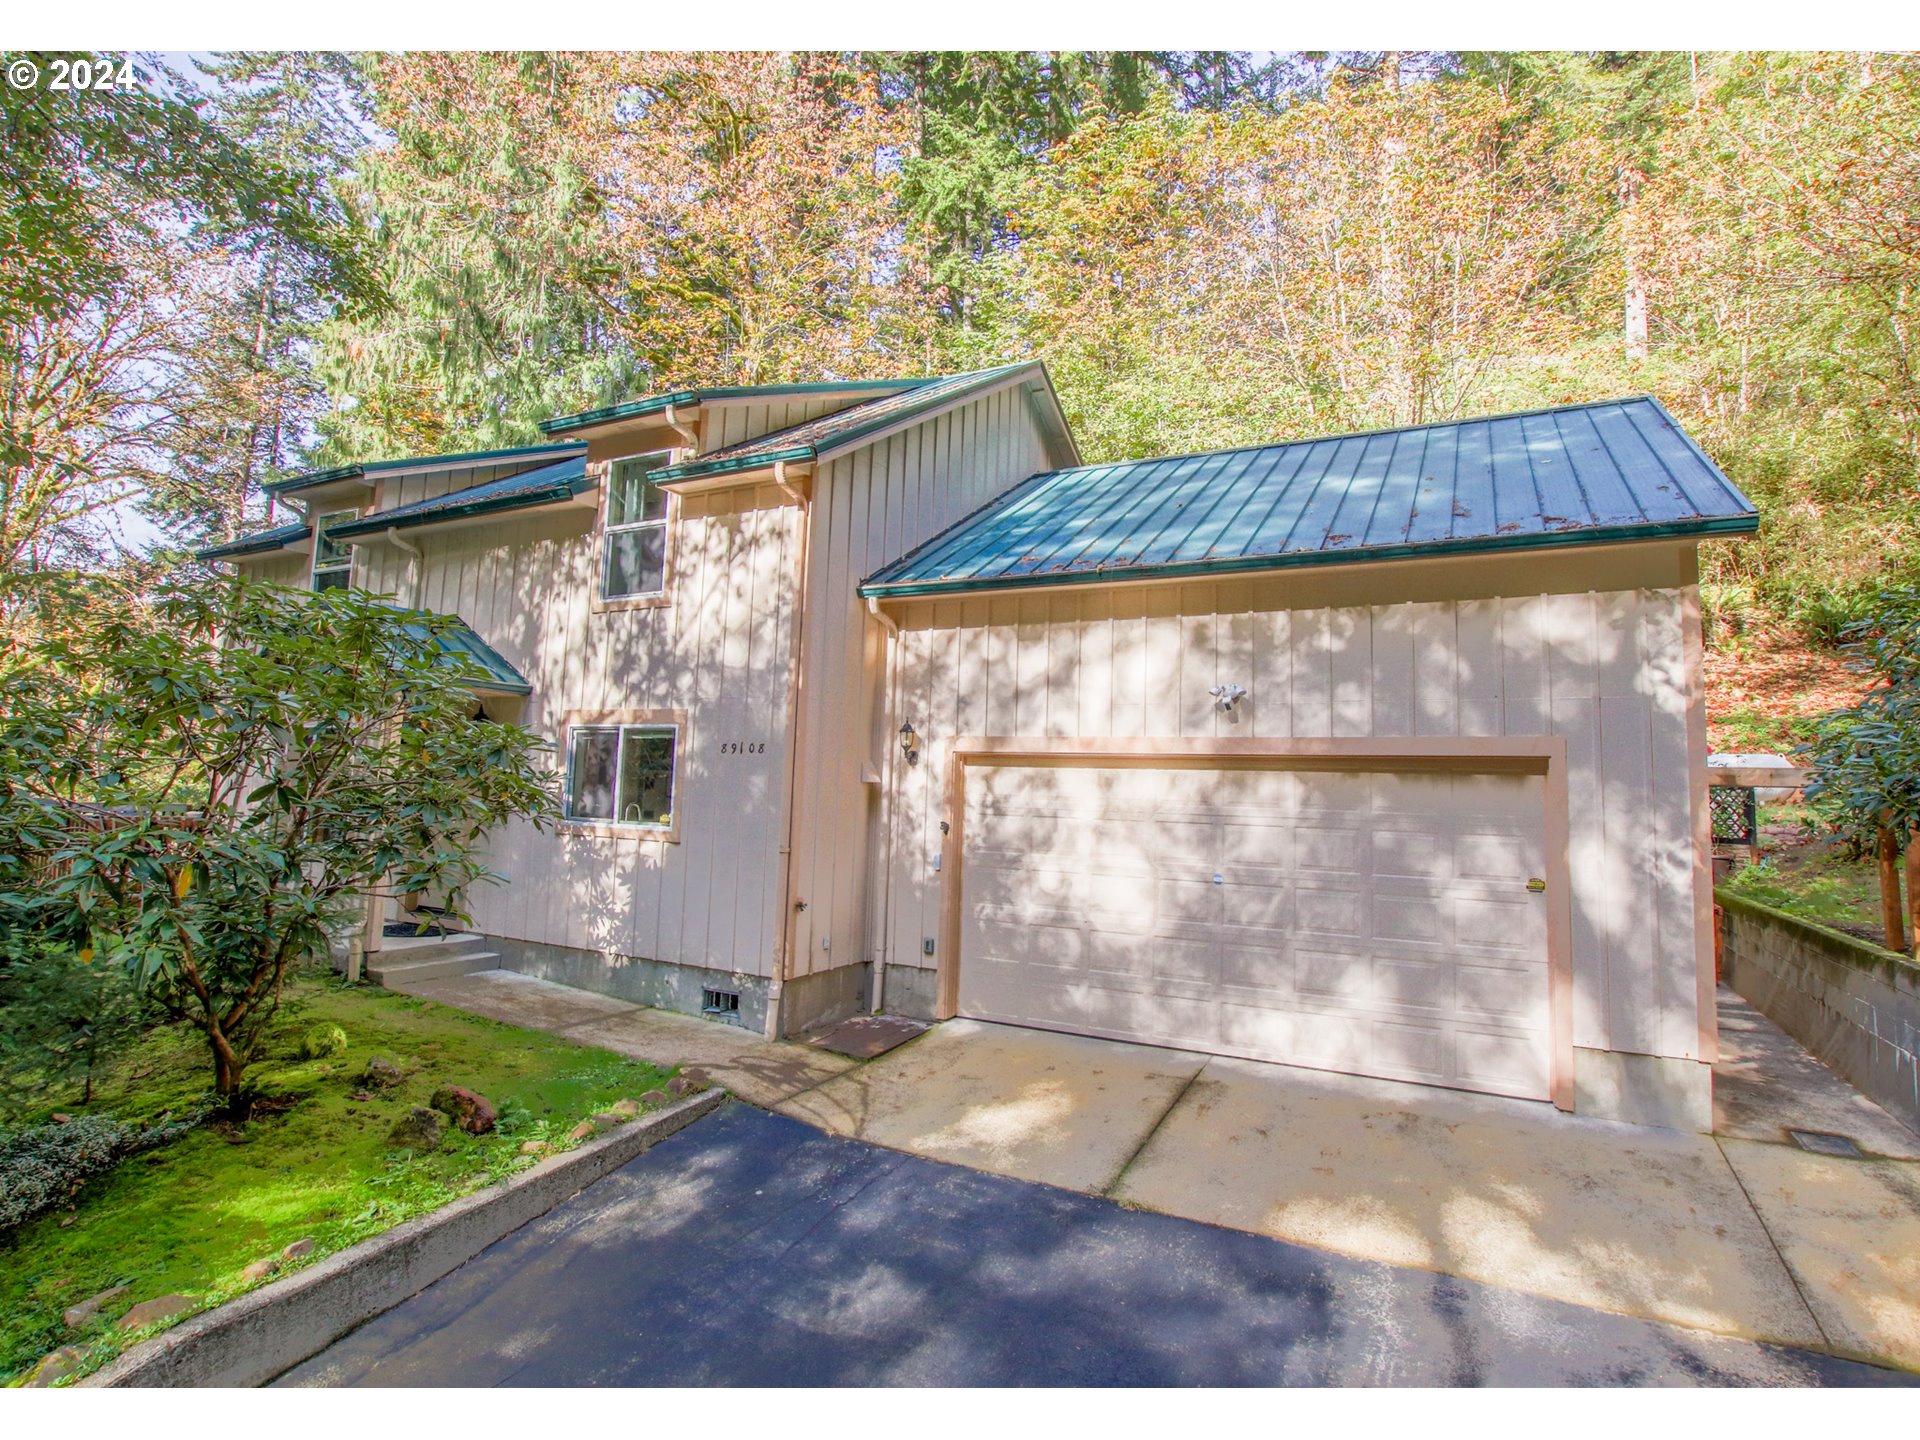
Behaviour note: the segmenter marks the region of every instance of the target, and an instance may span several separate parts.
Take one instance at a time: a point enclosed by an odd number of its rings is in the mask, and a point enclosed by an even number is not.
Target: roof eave
[[[886,600],[1017,589],[1212,577],[1329,565],[1494,554],[1525,550],[1679,539],[1712,539],[1754,533],[1758,528],[1757,513],[1738,516],[1706,517],[1695,521],[1612,527],[1330,551],[1310,551],[1259,557],[1234,557],[1167,564],[906,582],[865,581],[858,589],[860,596]]]
[[[521,494],[498,497],[463,505],[450,506],[411,516],[390,517],[375,514],[349,524],[332,527],[328,534],[337,539],[350,540],[376,538],[391,530],[415,529],[487,517],[500,513],[562,504],[578,499],[589,487],[568,482]]]

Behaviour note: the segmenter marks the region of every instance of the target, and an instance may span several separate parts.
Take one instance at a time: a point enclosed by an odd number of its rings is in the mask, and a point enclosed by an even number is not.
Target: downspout
[[[876,963],[872,1013],[884,1012],[886,982],[893,935],[891,930],[892,860],[899,771],[893,756],[891,721],[897,707],[897,686],[899,630],[897,622],[881,610],[877,597],[869,595],[867,599],[868,613],[883,627],[885,634],[880,696],[882,708],[880,734],[883,763],[887,766],[887,779],[883,799],[883,855],[880,873],[882,902],[880,941]]]
[[[784,983],[791,977],[797,900],[794,894],[794,844],[796,833],[798,765],[811,511],[810,501],[787,482],[785,461],[775,461],[773,482],[799,510],[795,590],[788,670],[788,710],[785,729],[786,763],[784,814],[779,852],[781,875],[777,941],[772,982],[769,989],[766,1035],[772,1040],[781,1036]]]
[[[675,407],[670,404],[665,407],[664,416],[666,424],[678,434],[685,443],[687,454],[685,458],[692,458],[698,454],[698,440],[697,433],[678,419]]]
[[[420,549],[411,543],[400,538],[395,527],[389,526],[385,531],[384,539],[412,557],[409,566],[411,596],[408,603],[417,609],[423,562],[423,555]]]

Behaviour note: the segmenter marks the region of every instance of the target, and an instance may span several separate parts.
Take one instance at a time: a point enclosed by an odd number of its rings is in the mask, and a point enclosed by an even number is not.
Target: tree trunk
[[[1903,953],[1906,948],[1898,855],[1898,837],[1892,826],[1881,826],[1878,832],[1877,852],[1886,948]]]
[[[1622,171],[1620,183],[1620,201],[1622,212],[1622,244],[1625,275],[1623,302],[1623,334],[1625,353],[1631,359],[1644,359],[1650,354],[1648,304],[1642,257],[1642,242],[1638,204],[1645,178],[1639,170],[1629,167]]]
[[[1910,826],[1905,854],[1905,872],[1907,892],[1908,924],[1907,942],[1920,959],[1920,824]]]

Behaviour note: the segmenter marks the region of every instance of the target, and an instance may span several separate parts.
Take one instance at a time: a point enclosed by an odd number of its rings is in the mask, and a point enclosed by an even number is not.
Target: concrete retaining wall
[[[1920,966],[1906,957],[1723,891],[1716,892],[1719,957],[1722,978],[1785,1031],[1881,1106],[1920,1130]]]
[[[133,1348],[80,1384],[91,1387],[256,1386],[304,1361],[367,1320],[387,1310],[447,1274],[479,1252],[725,1102],[727,1092],[716,1087],[587,1142],[483,1192],[458,1200],[186,1321]]]

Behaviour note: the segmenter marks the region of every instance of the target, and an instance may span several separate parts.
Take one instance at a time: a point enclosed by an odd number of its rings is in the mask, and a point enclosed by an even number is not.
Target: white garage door
[[[1019,764],[968,767],[959,1013],[985,1019],[1532,1098],[1548,1097],[1550,1042],[1545,898],[1526,885],[1544,874],[1544,781],[1533,775]]]

